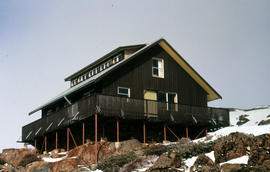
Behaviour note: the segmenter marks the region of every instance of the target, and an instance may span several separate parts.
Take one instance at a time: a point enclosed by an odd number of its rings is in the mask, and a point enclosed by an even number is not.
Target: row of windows
[[[110,59],[104,63],[86,73],[71,81],[71,87],[72,87],[85,80],[92,77],[93,76],[104,70],[117,63],[123,59],[124,59],[123,55],[121,54],[118,55]],[[159,58],[152,58],[152,75],[153,77],[164,78],[164,60]]]
[[[77,78],[72,80],[71,83],[71,87],[72,87],[85,80],[92,77],[102,71],[108,68],[124,59],[123,55],[121,54],[118,55],[110,59],[104,63],[89,71],[78,77]]]

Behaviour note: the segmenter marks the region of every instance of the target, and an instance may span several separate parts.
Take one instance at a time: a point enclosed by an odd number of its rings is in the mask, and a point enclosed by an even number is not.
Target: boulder
[[[173,153],[171,153],[165,152],[167,153],[163,153],[154,164],[148,171],[155,171],[159,169],[162,170],[160,169],[165,170],[167,170],[171,168],[178,168],[182,166],[180,165],[183,165],[181,157],[177,154],[172,152]]]
[[[239,127],[240,126],[248,122],[250,120],[247,118],[249,115],[244,114],[246,115],[242,115],[239,117],[239,121],[236,123]]]
[[[247,166],[246,164],[223,164],[221,167],[221,171],[226,172],[235,172],[243,170],[244,167],[248,167]]]
[[[253,138],[253,141],[251,147],[248,163],[249,166],[258,166],[263,165],[264,161],[269,160],[270,160],[270,134],[262,134],[264,135],[257,136]]]
[[[130,139],[132,140],[128,140],[120,142],[120,147],[119,151],[123,152],[124,153],[131,151],[132,151],[137,148],[141,146],[142,144],[141,142],[136,139]]]
[[[150,155],[152,156],[141,156],[137,158],[133,161],[124,165],[120,170],[122,172],[127,172],[134,171],[136,169],[145,168],[143,167],[148,167],[155,163],[159,157],[154,155]]]
[[[1,154],[0,157],[0,165],[3,165],[7,162],[1,158]]]
[[[260,121],[258,125],[266,125],[270,124],[270,119],[266,119],[268,120],[264,120]]]
[[[39,161],[40,160],[37,156],[37,155],[30,151],[26,149],[4,149],[2,154],[0,158],[9,164],[10,164],[15,167],[19,166],[23,166],[24,167],[28,164],[35,161]]]
[[[26,166],[26,172],[52,172],[53,163],[51,163],[43,161],[38,161],[31,163]]]
[[[88,143],[77,147],[73,149],[68,153],[68,157],[76,157],[83,161],[83,162],[89,166],[90,166],[95,163],[95,153],[96,147],[94,144]],[[107,142],[106,142],[101,145],[98,145],[98,160],[101,161],[105,159],[107,157],[115,153],[115,148],[113,145],[113,143]]]
[[[226,161],[243,156],[245,155],[249,148],[249,146],[252,142],[252,137],[249,136],[242,133],[235,132],[237,133],[232,133],[229,135],[223,138],[218,140],[216,144],[214,146],[214,151],[215,159],[216,163],[226,162]]]
[[[72,172],[78,169],[78,165],[82,164],[81,163],[81,161],[77,158],[70,158],[66,159],[53,163],[53,172],[60,172],[58,171],[65,172]]]
[[[263,164],[265,160],[270,160],[270,153],[269,155],[270,149],[266,149],[261,147],[255,147],[257,148],[253,148],[252,147],[251,152],[249,156],[248,165],[251,166],[258,166]]]
[[[204,154],[200,154],[196,160],[191,168],[190,172],[191,171],[203,171],[201,172],[213,171],[211,172],[219,171],[219,167],[217,166],[216,165],[209,157]]]
[[[263,166],[265,166],[270,172],[270,160],[266,160],[263,162]]]

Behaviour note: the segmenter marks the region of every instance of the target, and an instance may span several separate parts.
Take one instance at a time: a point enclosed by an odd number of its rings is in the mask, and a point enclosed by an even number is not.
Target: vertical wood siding
[[[207,94],[202,87],[197,84],[173,59],[158,45],[157,45],[146,52],[135,58],[130,61],[104,78],[99,85],[99,93],[113,96],[117,95],[117,86],[127,87],[131,89],[131,98],[143,99],[143,92],[145,89],[159,91],[172,92],[176,92],[178,95],[178,102],[182,104],[202,106],[207,106]],[[164,59],[164,78],[158,78],[152,77],[152,57],[155,57]]]

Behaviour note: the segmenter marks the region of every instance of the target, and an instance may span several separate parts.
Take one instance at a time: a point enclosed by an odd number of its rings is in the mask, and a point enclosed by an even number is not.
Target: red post
[[[67,128],[67,151],[69,151],[69,128]]]
[[[47,153],[47,136],[45,136],[45,153]]]
[[[117,118],[117,142],[119,142],[119,120]]]
[[[86,143],[85,142],[85,123],[83,121],[82,126],[82,144]]]
[[[35,138],[35,150],[37,154],[37,140]]]
[[[186,128],[186,138],[188,138],[188,128]]]
[[[207,127],[205,131],[207,137],[208,132],[207,131]]]
[[[97,136],[97,112],[95,115],[95,148],[96,146],[95,155],[95,162],[97,165],[98,161],[98,149]]]
[[[56,132],[56,149],[58,149],[58,132]]]
[[[146,135],[145,128],[146,130],[145,122],[143,122],[143,140],[145,145],[146,141]]]
[[[164,141],[166,141],[166,124],[164,124]]]

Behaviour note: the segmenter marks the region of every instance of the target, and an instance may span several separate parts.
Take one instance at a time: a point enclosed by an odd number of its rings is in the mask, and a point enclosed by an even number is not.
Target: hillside
[[[270,106],[267,106],[248,110],[233,109],[230,113],[231,126],[219,129],[213,132],[209,131],[208,136],[193,141],[183,138],[177,142],[153,143],[145,145],[134,139],[120,142],[120,148],[116,149],[115,143],[102,141],[99,146],[99,163],[96,167],[94,164],[94,143],[88,143],[77,147],[67,153],[65,150],[55,150],[46,154],[36,155],[34,150],[22,149],[5,149],[0,156],[0,171],[27,171],[31,172],[42,171],[94,171],[98,172],[119,171],[123,172],[134,171],[146,171],[150,172],[169,171],[264,171],[270,171]]]

